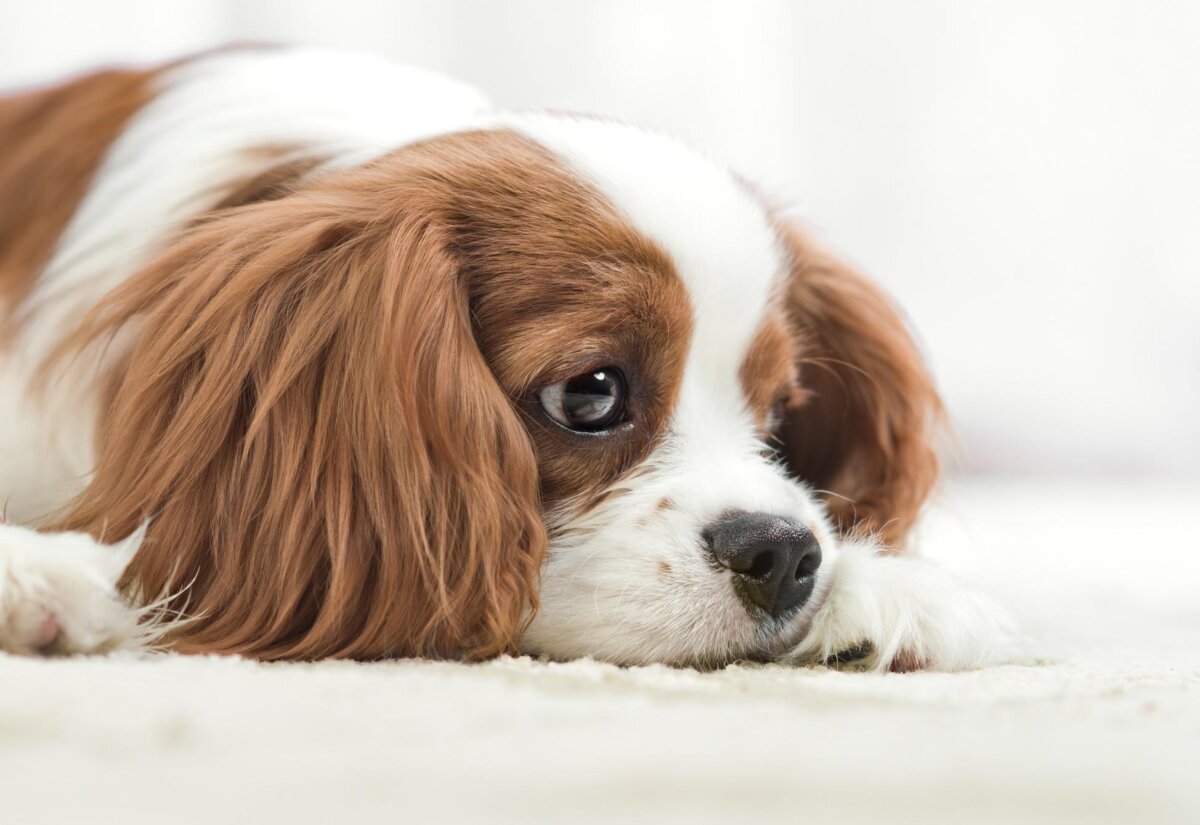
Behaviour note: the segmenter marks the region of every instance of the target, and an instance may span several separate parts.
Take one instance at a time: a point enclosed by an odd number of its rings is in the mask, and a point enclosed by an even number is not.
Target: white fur
[[[145,632],[138,628],[141,611],[123,603],[114,584],[140,541],[140,533],[116,546],[104,546],[86,535],[74,533],[49,534],[0,523],[0,651],[19,653],[51,652],[60,653],[90,653],[106,651],[145,641]]]
[[[728,510],[768,511],[801,519],[831,543],[832,537],[815,502],[764,458],[739,380],[739,367],[783,273],[783,258],[764,210],[725,170],[670,138],[605,120],[523,114],[499,120],[552,149],[601,191],[642,232],[668,253],[691,298],[693,329],[679,397],[666,440],[634,479],[620,483],[623,490],[581,520],[570,522],[562,538],[552,543],[538,614],[525,641],[528,648],[558,656],[590,654],[623,662],[716,662],[760,654],[782,628],[762,628],[734,599],[729,572],[713,569],[699,533]],[[665,497],[674,505],[660,513],[655,506]]]
[[[254,151],[262,148],[295,146],[301,155],[332,155],[331,166],[345,166],[371,159],[399,145],[465,126],[488,104],[476,90],[440,76],[375,58],[309,49],[221,52],[183,65],[160,78],[158,96],[136,116],[110,150],[91,189],[65,231],[59,247],[22,312],[38,320],[22,343],[42,355],[56,340],[48,325],[64,322],[89,307],[159,249],[183,224],[221,201],[227,185],[279,160]]]
[[[66,229],[32,296],[17,310],[25,324],[9,355],[0,352],[0,420],[18,424],[0,428],[0,492],[10,518],[32,523],[74,496],[86,483],[92,467],[92,426],[96,418],[91,365],[53,388],[41,404],[28,393],[32,375],[60,338],[85,312],[159,250],[184,224],[220,202],[227,186],[279,161],[255,151],[264,147],[296,146],[299,153],[332,156],[331,167],[363,162],[404,143],[464,127],[488,104],[476,90],[438,75],[375,58],[314,49],[269,49],[218,53],[185,64],[159,78],[160,93],[132,121],[110,149],[89,192]]]
[[[1016,650],[1017,635],[1012,620],[1002,608],[987,597],[967,587],[934,564],[918,559],[901,559],[880,555],[878,547],[868,543],[844,542],[832,569],[832,587],[804,638],[782,660],[803,663],[823,663],[841,653],[863,647],[865,655],[845,664],[868,669],[885,670],[897,663],[939,670],[959,670],[973,668],[1004,659]]]
[[[844,650],[868,644],[874,652],[869,663],[885,669],[900,655],[946,669],[975,665],[999,637],[1004,615],[946,582],[937,570],[917,562],[876,557],[863,549],[839,553],[838,541],[812,491],[784,474],[765,453],[746,407],[738,370],[785,271],[779,240],[760,202],[722,168],[670,138],[600,119],[521,114],[496,118],[553,150],[600,190],[642,232],[668,253],[691,298],[694,325],[679,399],[664,443],[637,473],[617,485],[621,490],[580,519],[561,513],[543,580],[540,608],[523,643],[528,650],[564,658],[589,655],[622,663],[674,662],[706,664],[777,656],[804,634],[802,643],[787,656],[794,661],[824,661]],[[711,564],[700,532],[728,510],[764,511],[795,519],[811,528],[824,549],[825,560],[809,603],[788,621],[759,624],[734,599],[730,572]],[[661,511],[656,505],[665,498],[673,505]],[[895,589],[884,582],[895,573]]]
[[[479,93],[443,78],[371,59],[307,50],[220,53],[167,74],[160,96],[137,116],[112,148],[31,299],[19,310],[26,323],[14,357],[0,361],[0,411],[17,423],[0,428],[0,491],[15,518],[32,522],[76,493],[91,473],[94,402],[90,373],[78,373],[37,406],[27,393],[29,376],[73,321],[163,246],[174,231],[221,199],[222,188],[267,162],[247,151],[260,146],[295,145],[301,153],[331,155],[330,167],[349,166],[421,137],[472,127],[512,127],[544,145],[597,187],[634,225],[669,254],[690,296],[694,324],[678,402],[662,445],[598,507],[580,518],[568,506],[550,516],[555,536],[542,580],[541,607],[523,641],[527,650],[558,657],[591,656],[624,663],[665,662],[715,665],[746,657],[822,661],[844,649],[871,643],[876,666],[886,667],[900,654],[942,668],[970,666],[1004,625],[999,613],[949,584],[931,567],[874,556],[862,548],[841,549],[816,497],[768,458],[745,405],[738,369],[784,273],[783,255],[764,209],[727,171],[671,139],[612,122],[559,116],[489,114]],[[81,536],[46,536],[0,527],[0,568],[12,583],[0,598],[0,644],[4,649],[34,650],[53,615],[64,650],[101,649],[134,637],[135,613],[116,603],[105,549]],[[700,532],[728,510],[767,511],[808,524],[822,545],[825,560],[809,603],[789,619],[761,624],[751,617],[733,593],[730,572],[711,563]]]

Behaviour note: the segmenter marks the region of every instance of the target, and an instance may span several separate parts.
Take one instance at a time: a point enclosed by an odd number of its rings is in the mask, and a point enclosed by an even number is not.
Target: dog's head
[[[301,183],[212,214],[108,299],[75,343],[130,325],[138,332],[114,371],[95,478],[64,525],[119,535],[154,517],[125,583],[143,599],[162,596],[194,618],[174,631],[179,647],[281,657],[487,654],[520,649],[559,657],[589,655],[618,662],[716,663],[771,655],[804,629],[826,584],[823,563],[847,531],[874,532],[900,542],[937,474],[930,438],[937,398],[903,322],[876,288],[806,241],[740,180],[669,139],[603,121],[535,115],[410,145],[362,166],[311,173]]]

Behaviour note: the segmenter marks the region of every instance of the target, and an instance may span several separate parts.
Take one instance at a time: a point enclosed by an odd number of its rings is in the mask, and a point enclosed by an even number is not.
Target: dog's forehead
[[[735,388],[740,367],[768,311],[785,261],[778,235],[762,203],[729,172],[697,152],[668,137],[612,121],[541,114],[511,116],[503,124],[544,145],[597,187],[639,232],[657,243],[669,256],[690,297],[693,315],[693,334],[685,372],[682,402],[692,395]]]

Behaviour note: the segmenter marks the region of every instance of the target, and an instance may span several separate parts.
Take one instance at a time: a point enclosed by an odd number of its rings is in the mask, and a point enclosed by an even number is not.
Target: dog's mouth
[[[804,604],[789,614],[778,618],[767,618],[761,622],[757,642],[755,655],[744,657],[752,661],[771,662],[782,660],[792,651],[799,647],[812,630],[817,618],[825,607],[831,588],[828,576],[817,576],[811,597]]]

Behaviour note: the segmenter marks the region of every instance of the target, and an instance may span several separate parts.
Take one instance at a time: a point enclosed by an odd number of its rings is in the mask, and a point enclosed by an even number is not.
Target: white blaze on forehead
[[[647,471],[621,481],[620,492],[568,524],[572,528],[553,538],[542,582],[540,607],[522,643],[527,650],[559,656],[590,655],[622,662],[717,663],[770,651],[772,632],[790,640],[809,624],[829,583],[825,575],[818,576],[818,596],[782,627],[766,627],[744,609],[727,575],[707,554],[702,530],[730,509],[780,514],[811,526],[830,555],[835,542],[817,501],[763,454],[741,383],[741,366],[767,311],[786,259],[764,207],[724,169],[671,139],[612,122],[543,115],[501,115],[481,126],[511,128],[546,147],[606,197],[643,236],[656,243],[669,257],[690,298],[693,324],[678,403],[672,413],[669,436],[647,461]]]
[[[695,319],[675,423],[675,431],[693,432],[740,415],[743,404],[739,368],[766,309],[783,260],[776,235],[761,204],[724,169],[671,138],[612,121],[538,114],[507,116],[496,124],[511,127],[547,147],[592,181],[640,232],[657,243],[668,253],[689,294]]]

